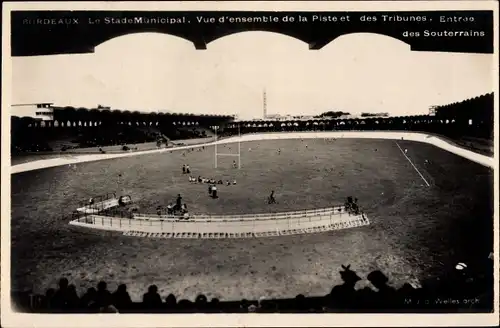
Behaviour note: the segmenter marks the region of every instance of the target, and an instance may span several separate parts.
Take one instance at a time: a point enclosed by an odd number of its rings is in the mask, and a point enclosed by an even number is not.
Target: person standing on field
[[[274,195],[274,191],[273,190],[268,198],[268,204],[276,204],[276,200]]]

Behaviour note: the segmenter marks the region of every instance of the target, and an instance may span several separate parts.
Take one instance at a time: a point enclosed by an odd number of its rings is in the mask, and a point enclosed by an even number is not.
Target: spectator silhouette
[[[240,308],[240,313],[246,313],[248,312],[248,308],[250,305],[248,301],[249,300],[244,299],[242,301],[241,299],[239,310]]]
[[[107,283],[103,281],[102,281],[98,283],[96,297],[96,303],[97,307],[101,308],[106,307],[112,304],[112,299],[111,294],[107,289]]]
[[[208,302],[206,296],[202,294],[201,294],[197,296],[195,302],[196,310],[199,311],[205,312],[207,308],[207,304]]]
[[[149,309],[154,310],[161,308],[162,305],[162,301],[160,296],[158,293],[158,289],[156,285],[152,285],[148,287],[148,292],[143,295],[143,303],[144,307]]]
[[[86,309],[94,309],[97,307],[96,303],[97,293],[96,289],[93,287],[91,287],[87,289],[87,291],[82,297],[80,301],[82,307]]]
[[[120,310],[126,309],[130,307],[132,303],[130,296],[127,290],[127,288],[125,284],[120,284],[122,285],[119,285],[116,291],[112,294],[113,304],[116,307]]]
[[[219,313],[221,312],[220,307],[220,302],[218,298],[213,298],[210,302],[210,304],[209,305],[212,313]]]
[[[377,296],[378,301],[377,303],[379,308],[385,308],[383,309],[393,308],[395,301],[396,293],[395,289],[387,285],[388,279],[381,271],[377,270],[370,273],[367,278],[371,283],[374,287],[376,287],[378,291]]]
[[[54,305],[53,303],[56,290],[52,288],[50,288],[46,291],[45,295],[45,299],[44,297],[42,304],[43,309],[48,310],[46,311],[53,309]]]
[[[377,307],[377,301],[376,294],[371,288],[367,287],[364,288],[357,291],[356,292],[356,310],[361,310],[368,311],[372,310]]]
[[[53,308],[58,310],[61,311],[65,310],[68,308],[68,304],[67,300],[68,296],[68,287],[69,283],[67,279],[62,277],[59,281],[59,287],[57,291],[56,291],[54,295],[52,305],[53,303]]]
[[[355,291],[355,286],[361,279],[357,274],[357,273],[351,270],[349,265],[346,266],[342,265],[343,271],[339,271],[341,278],[344,283],[333,288],[329,296],[330,305],[339,310],[344,310],[353,308],[356,300]]]
[[[306,297],[302,294],[300,294],[296,296],[294,300],[295,306],[295,310],[299,313],[306,313],[307,311],[307,304]]]
[[[172,311],[177,305],[177,300],[175,296],[176,295],[170,294],[166,297],[165,302],[165,307],[167,310],[168,311]]]
[[[367,278],[372,284],[375,287],[381,292],[393,292],[394,290],[393,288],[387,285],[388,279],[381,271],[377,270],[372,272],[367,276]]]
[[[184,299],[183,299],[178,302],[178,306],[179,312],[183,312],[185,313],[191,311],[193,306],[192,302],[188,300]]]
[[[71,284],[70,284],[67,289],[66,302],[68,308],[74,310],[78,308],[79,306],[80,300],[77,293],[75,285]]]

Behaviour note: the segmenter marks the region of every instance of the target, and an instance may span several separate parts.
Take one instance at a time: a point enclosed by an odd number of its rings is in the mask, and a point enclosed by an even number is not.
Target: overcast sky
[[[412,52],[407,44],[385,36],[370,34],[353,34],[341,37],[319,50],[308,50],[307,44],[287,36],[264,32],[246,32],[225,37],[208,44],[208,50],[195,50],[192,43],[173,36],[151,33],[122,36],[101,44],[93,54],[28,57],[13,57],[13,104],[51,102],[57,105],[92,108],[100,104],[123,110],[186,112],[204,114],[235,114],[244,119],[262,116],[262,94],[264,87],[267,91],[269,114],[313,115],[330,110],[341,110],[353,113],[368,112],[388,112],[393,115],[402,115],[427,113],[430,106],[458,101],[493,91],[493,55],[419,52]]]

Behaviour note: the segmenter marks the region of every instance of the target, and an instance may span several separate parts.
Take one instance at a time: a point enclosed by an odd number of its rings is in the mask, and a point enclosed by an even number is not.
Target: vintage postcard
[[[2,211],[1,314],[4,327],[111,327],[376,326],[498,325],[498,4],[494,1],[448,2],[303,2],[122,2],[8,2],[3,4],[2,119]]]

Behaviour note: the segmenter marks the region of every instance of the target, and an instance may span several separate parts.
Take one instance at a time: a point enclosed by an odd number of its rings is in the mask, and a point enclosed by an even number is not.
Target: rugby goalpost
[[[227,153],[219,153],[218,150],[218,144],[217,131],[219,127],[218,126],[214,127],[215,135],[215,145],[214,150],[215,154],[214,159],[214,165],[216,170],[218,166],[218,157],[220,156],[233,157],[237,157],[238,161],[238,169],[241,169],[241,137],[240,126],[238,123],[238,143],[237,141],[238,147],[238,152],[237,154]]]

